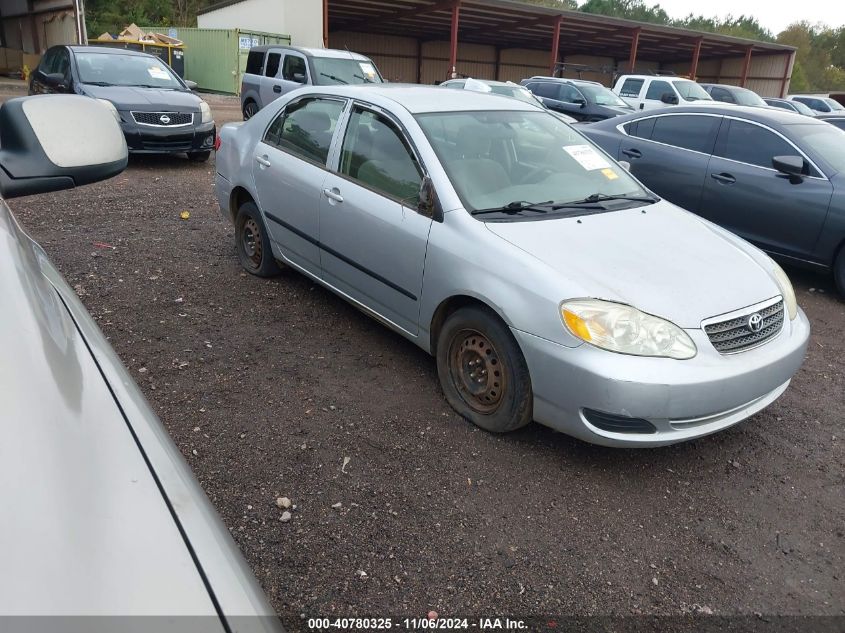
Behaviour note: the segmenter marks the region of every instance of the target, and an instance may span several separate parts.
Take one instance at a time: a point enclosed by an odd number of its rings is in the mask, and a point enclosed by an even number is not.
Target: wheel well
[[[255,203],[254,199],[246,189],[242,187],[235,187],[231,193],[230,198],[230,213],[233,223],[236,218],[238,211],[242,205],[248,202]]]
[[[442,301],[435,311],[430,326],[430,350],[432,354],[436,354],[438,339],[443,326],[447,319],[454,313],[460,309],[470,306],[476,306],[487,310],[499,318],[501,318],[496,311],[479,299],[465,295],[456,295]]]

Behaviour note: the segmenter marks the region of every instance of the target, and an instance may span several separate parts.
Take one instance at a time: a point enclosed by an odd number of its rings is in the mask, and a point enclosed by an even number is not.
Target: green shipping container
[[[160,27],[140,27],[145,31],[162,33],[181,40],[184,44],[184,78],[196,82],[199,89],[230,94],[239,94],[242,75],[245,70],[249,49],[254,46],[269,44],[290,44],[291,40],[290,36],[263,32],[235,29],[176,28]]]

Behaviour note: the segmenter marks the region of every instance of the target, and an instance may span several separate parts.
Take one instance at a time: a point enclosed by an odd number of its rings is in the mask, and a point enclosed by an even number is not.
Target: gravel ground
[[[807,359],[786,394],[771,407],[730,431],[683,445],[654,450],[615,450],[588,445],[535,424],[501,438],[479,431],[454,414],[442,398],[432,358],[318,286],[291,271],[265,281],[242,273],[235,256],[232,228],[221,217],[213,196],[213,160],[199,166],[179,157],[133,157],[127,172],[110,181],[77,190],[12,201],[13,211],[61,269],[132,372],[226,522],[283,621],[294,631],[304,627],[300,615],[421,616],[433,608],[442,615],[675,615],[687,613],[845,615],[845,379],[845,307],[828,279],[791,269],[799,301],[814,326]],[[240,118],[237,100],[210,96],[218,123]],[[286,523],[275,500],[286,495],[296,506]]]

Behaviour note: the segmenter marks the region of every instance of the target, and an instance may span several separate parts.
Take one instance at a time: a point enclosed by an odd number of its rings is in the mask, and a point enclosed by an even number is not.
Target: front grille
[[[131,113],[136,123],[146,125],[162,127],[170,127],[188,125],[193,122],[193,114],[181,112],[138,112],[134,111]]]
[[[704,330],[716,350],[723,354],[737,353],[761,345],[778,334],[782,329],[784,322],[784,302],[779,296],[777,299],[771,300],[744,310],[738,315],[722,320],[709,320],[704,326]],[[760,318],[758,329],[752,327],[752,318],[758,314]]]
[[[142,141],[143,149],[149,151],[177,152],[182,151],[187,151],[192,149],[192,139],[162,140],[149,140],[143,139]]]

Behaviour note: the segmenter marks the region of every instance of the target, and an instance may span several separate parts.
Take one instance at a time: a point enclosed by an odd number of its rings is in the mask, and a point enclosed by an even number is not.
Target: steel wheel
[[[262,264],[263,247],[261,237],[261,229],[253,218],[247,218],[244,223],[241,233],[241,239],[243,251],[253,269],[258,270]]]
[[[244,120],[248,120],[254,116],[258,111],[259,109],[257,105],[254,101],[248,101],[244,106],[243,110]]]
[[[452,380],[460,396],[473,411],[485,415],[493,413],[500,407],[507,380],[505,366],[501,363],[496,349],[487,337],[475,330],[463,329],[456,333],[451,342],[448,355],[449,369]]]

